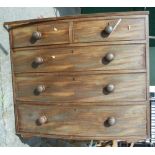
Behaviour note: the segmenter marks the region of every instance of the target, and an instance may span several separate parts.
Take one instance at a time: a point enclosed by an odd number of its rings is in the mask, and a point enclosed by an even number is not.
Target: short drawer
[[[118,139],[122,138],[126,138],[132,136],[141,136],[140,138],[146,137],[146,109],[145,105],[125,106],[49,106],[41,105],[43,106],[31,105],[21,104],[17,106],[18,124],[18,133],[22,132],[26,133],[30,133],[34,135],[40,135],[44,136],[48,135],[59,136],[59,137],[64,136],[71,136],[72,138],[77,137],[85,137],[85,139],[103,139],[110,137]]]
[[[125,18],[127,19],[123,18],[122,19],[116,18],[118,19],[100,20],[84,21],[80,21],[74,22],[74,42],[92,42],[111,41],[130,40],[141,40],[145,39],[145,19],[143,18]]]
[[[14,68],[14,72],[20,73],[24,72],[54,72],[65,71],[69,72],[78,71],[102,71],[125,70],[133,70],[146,69],[145,56],[146,49],[145,44],[131,44],[129,45],[119,45],[97,46],[93,46],[73,48],[68,48],[60,49],[58,48],[54,49],[50,48],[46,49],[26,50],[24,50],[18,51],[14,50],[13,55]]]
[[[142,101],[146,100],[146,73],[136,73],[134,74],[108,74],[86,75],[74,75],[52,74],[45,74],[17,75],[15,80],[16,82],[16,98],[19,100],[31,101],[44,102],[48,101],[53,102],[89,102],[124,101]]]
[[[14,48],[21,47],[33,46],[40,45],[59,44],[69,43],[69,23],[65,22],[56,22],[58,23],[52,22],[47,22],[47,23],[31,25],[29,26],[25,26],[14,29],[13,30],[13,46]]]

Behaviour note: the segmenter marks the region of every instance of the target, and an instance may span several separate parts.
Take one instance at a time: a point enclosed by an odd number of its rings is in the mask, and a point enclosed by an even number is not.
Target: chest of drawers
[[[41,19],[12,22],[5,23],[9,28],[11,52],[14,104],[16,123],[16,133],[25,136],[36,136],[56,138],[87,140],[93,139],[96,140],[141,140],[149,138],[150,125],[149,108],[149,95],[148,88],[149,84],[148,35],[148,12],[126,12],[124,13],[115,13],[97,14],[65,17]]]

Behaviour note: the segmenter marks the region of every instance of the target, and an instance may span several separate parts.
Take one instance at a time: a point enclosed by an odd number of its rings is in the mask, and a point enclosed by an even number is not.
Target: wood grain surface
[[[50,22],[42,24],[31,25],[24,27],[20,27],[17,29],[13,29],[13,46],[14,48],[21,47],[32,46],[43,45],[56,44],[60,44],[69,43],[69,23],[65,22],[57,23]],[[41,32],[42,36],[41,39],[40,39],[36,41],[32,41],[32,33],[37,31],[40,32]]]
[[[95,13],[90,15],[90,14],[73,15],[67,16],[47,18],[35,19],[24,20],[16,21],[6,22],[5,21],[4,26],[8,26],[10,30],[13,29],[17,28],[18,27],[26,26],[31,24],[31,25],[39,23],[42,23],[50,21],[55,21],[57,22],[66,20],[68,21],[73,20],[77,21],[81,20],[101,18],[103,19],[116,18],[126,18],[130,17],[134,18],[138,18],[147,17],[145,16],[149,15],[149,11],[130,11],[126,12],[116,12],[100,13]]]
[[[143,18],[136,19],[132,19],[128,18],[130,19],[122,19],[121,21],[115,29],[110,35],[106,35],[104,34],[104,30],[107,25],[111,25],[114,27],[117,23],[119,19],[111,20],[97,20],[97,19],[93,21],[80,21],[74,22],[74,42],[86,42],[103,41],[107,41],[126,40],[138,40],[145,39],[145,19]],[[121,17],[120,18],[121,20]]]
[[[37,72],[52,72],[71,71],[69,72],[78,71],[94,71],[101,70],[99,71],[120,70],[133,70],[146,69],[145,58],[145,44],[132,44],[130,45],[121,45],[93,46],[66,48],[57,48],[51,49],[53,48],[43,49],[36,49],[24,50],[18,51],[14,50],[13,58],[14,60],[14,70],[16,73]],[[112,62],[108,62],[104,59],[108,53],[110,53],[114,55],[114,60],[110,61]],[[34,65],[34,61],[36,57],[40,57],[43,59],[43,63],[39,65]]]
[[[111,75],[113,74],[87,75],[66,75],[62,76],[49,74],[42,74],[35,76],[35,74],[30,76],[20,75],[16,76],[16,99],[21,100],[36,101],[40,102],[44,101],[44,102],[48,101],[55,102],[92,102],[115,101],[113,100],[122,101],[142,101],[146,100],[146,87],[145,83],[146,79],[146,73],[142,73],[140,74],[119,74]],[[115,91],[108,94],[105,89],[108,84],[113,84],[115,87]],[[40,85],[45,85],[45,91],[39,94],[35,94],[36,87]]]
[[[46,134],[57,135],[78,136],[82,137],[83,136],[88,137],[90,136],[103,138],[110,137],[120,138],[122,137],[133,136],[133,135],[137,136],[142,135],[140,136],[145,136],[146,132],[146,105],[137,106],[139,105],[131,106],[75,106],[47,106],[41,105],[43,106],[24,105],[20,104],[17,108],[19,117],[18,124],[18,131],[25,131],[34,134]],[[116,124],[112,126],[106,126],[106,120],[110,117],[114,117],[116,120]],[[48,122],[42,125],[39,125],[35,122],[42,116],[46,116]]]
[[[149,43],[148,37],[149,33],[148,28],[148,12],[124,12],[122,13],[109,13],[64,17],[28,20],[13,22],[7,22],[3,25],[8,25],[10,38],[11,55],[12,69],[14,105],[16,122],[16,133],[28,136],[33,136],[85,140],[117,140],[115,139],[135,141],[142,140],[150,137],[150,117],[149,94]],[[109,25],[115,28],[109,35],[105,34],[105,27]],[[33,32],[39,32],[41,38],[34,41],[32,36]],[[115,57],[111,62],[105,61],[106,56],[110,53]],[[107,92],[107,87],[110,83],[114,89],[112,92]],[[110,121],[115,122],[112,126],[107,125],[108,118],[114,118]],[[43,63],[35,65],[38,60]]]

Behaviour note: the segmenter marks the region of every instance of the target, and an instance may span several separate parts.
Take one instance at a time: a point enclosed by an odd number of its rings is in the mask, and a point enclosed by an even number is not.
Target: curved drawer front
[[[142,73],[137,74],[111,74],[89,75],[62,75],[42,74],[27,76],[18,75],[16,78],[16,99],[20,100],[44,102],[48,101],[53,102],[94,102],[113,101],[117,100],[118,101],[142,101],[146,100],[146,84],[145,86],[146,78],[146,74]]]
[[[134,19],[130,18],[125,19],[123,18],[121,19],[117,18],[119,19],[103,20],[85,21],[80,21],[74,22],[74,42],[92,42],[97,41],[101,42],[102,41],[110,41],[129,40],[141,40],[145,39],[145,19],[143,18]],[[110,28],[112,29],[107,29],[108,26],[112,27]],[[107,32],[112,32],[108,34]]]
[[[48,23],[33,25],[22,27],[18,27],[20,28],[13,29],[13,46],[14,48],[19,47],[34,46],[41,45],[58,44],[69,43],[69,23],[65,22],[56,22],[58,23],[50,22],[46,22]]]
[[[128,70],[132,70],[145,69],[145,44],[137,44],[135,45],[124,45],[94,46],[75,48],[53,49],[46,49],[30,50],[14,51],[13,55],[14,61],[14,71],[17,72],[49,72],[70,71],[70,72],[77,71],[97,71]]]
[[[51,134],[49,135],[63,136],[61,135],[68,136],[81,136],[89,138],[93,137],[96,139],[102,139],[102,137],[117,137],[122,138],[120,137],[137,136],[142,136],[143,139],[146,135],[146,109],[145,105],[125,106],[67,106],[43,106],[45,105],[40,106],[30,105],[32,106],[22,104],[17,106],[18,122],[18,131],[25,132],[33,134],[46,135]]]

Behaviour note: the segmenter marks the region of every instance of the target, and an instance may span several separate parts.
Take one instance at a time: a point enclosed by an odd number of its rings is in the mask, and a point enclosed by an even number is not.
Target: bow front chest
[[[124,140],[140,140],[148,138],[150,129],[149,126],[149,93],[148,88],[149,84],[148,39],[148,12],[125,12],[121,13],[109,13],[74,16],[29,20],[4,23],[9,26],[13,82],[14,106],[16,122],[16,133],[25,136],[36,136],[56,138],[87,140],[93,139],[96,140],[111,140],[115,139]]]

